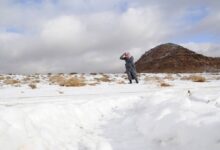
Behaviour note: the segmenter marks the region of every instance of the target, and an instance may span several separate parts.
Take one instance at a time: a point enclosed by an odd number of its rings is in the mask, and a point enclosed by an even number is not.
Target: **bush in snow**
[[[6,78],[4,76],[0,76],[0,80],[4,80]]]
[[[62,86],[70,87],[75,86],[82,86],[86,85],[85,82],[85,80],[83,76],[78,77],[78,78],[75,76],[71,77],[67,79],[62,75],[53,75],[55,76],[51,76],[49,79],[50,83],[55,84]]]
[[[157,76],[147,76],[143,79],[146,81],[157,81],[157,82],[161,81],[161,78]]]
[[[95,86],[99,84],[97,81],[96,83],[91,83],[87,85],[94,86]]]
[[[85,86],[86,85],[84,80],[74,77],[71,78],[66,80],[65,80],[64,84],[60,85],[63,86],[72,87]]]
[[[116,83],[118,84],[125,84],[125,81],[121,80]]]
[[[111,82],[112,81],[108,75],[102,74],[102,77],[98,78],[96,78],[94,79],[98,82]]]
[[[90,75],[97,75],[97,73],[90,73]]]
[[[173,74],[167,74],[163,79],[172,80],[176,79],[171,75]]]
[[[6,79],[6,81],[5,79],[3,83],[8,85],[12,85],[19,84],[21,82],[19,80],[11,79]]]
[[[167,87],[172,86],[170,84],[163,82],[161,82],[160,85],[162,87]]]
[[[49,79],[50,83],[55,84],[61,85],[64,86],[66,79],[65,80],[64,76],[60,75],[52,75],[54,76],[50,76]]]
[[[189,76],[184,76],[180,79],[183,80],[190,80],[194,82],[205,82],[206,80],[206,78],[202,76],[196,75],[191,75]]]
[[[36,89],[37,87],[38,86],[34,83],[30,83],[28,86],[32,89]]]
[[[206,80],[206,78],[202,76],[196,75],[192,75],[190,76],[185,76],[180,79],[183,80],[190,80],[194,82],[205,82]]]
[[[206,80],[206,78],[201,76],[197,76],[193,75],[195,76],[191,76],[191,80],[194,82],[205,82]]]

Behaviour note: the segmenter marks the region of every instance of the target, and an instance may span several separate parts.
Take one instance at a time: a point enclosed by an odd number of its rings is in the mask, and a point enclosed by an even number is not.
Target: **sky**
[[[0,73],[64,73],[79,72],[83,73],[96,72],[124,72],[124,62],[119,59],[123,52],[128,51],[133,55],[136,61],[148,50],[160,44],[167,43],[176,43],[199,53],[209,56],[220,57],[220,0],[128,0],[32,0],[0,0]]]

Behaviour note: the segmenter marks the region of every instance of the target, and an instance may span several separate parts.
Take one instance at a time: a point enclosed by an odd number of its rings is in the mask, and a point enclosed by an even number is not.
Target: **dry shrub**
[[[114,74],[114,75],[116,78],[120,76],[118,74]]]
[[[108,75],[102,74],[102,77],[98,78],[93,78],[98,82],[111,82],[112,81]]]
[[[5,81],[4,79],[4,84],[11,85],[19,84],[21,82],[19,80],[11,79],[6,79]]]
[[[172,74],[168,74],[162,79],[173,80],[174,80],[174,76],[173,78]]]
[[[86,85],[84,81],[84,80],[74,77],[71,78],[66,80],[65,80],[64,84],[60,84],[61,86],[72,87],[85,86]]]
[[[219,75],[219,73],[213,73],[210,75]]]
[[[61,86],[72,87],[78,86],[82,86],[86,85],[85,82],[84,78],[81,76],[80,78],[74,77],[70,77],[72,78],[66,79],[64,76],[60,75],[53,75],[55,76],[51,76],[49,79],[49,81],[53,84],[57,84]]]
[[[94,86],[95,86],[99,84],[97,81],[96,83],[91,83],[87,85]]]
[[[30,75],[29,78],[32,79],[40,79],[40,76],[36,74],[34,75]]]
[[[85,80],[85,78],[84,74],[81,74],[79,77],[80,80]]]
[[[37,87],[38,86],[34,83],[30,83],[28,86],[32,89],[36,89]]]
[[[167,87],[172,86],[170,84],[163,82],[161,82],[160,85],[162,87]]]
[[[90,73],[90,75],[97,75],[97,73]]]
[[[220,80],[220,77],[216,77],[213,79],[217,80]]]
[[[125,81],[121,80],[122,81],[118,81],[117,84],[125,84]]]
[[[101,80],[100,82],[100,78],[94,78],[94,80],[97,81],[95,82],[100,84]]]
[[[28,76],[22,79],[22,83],[26,83],[27,84],[31,82],[32,83],[40,83],[40,79],[41,78],[37,77]]]
[[[139,79],[141,77],[141,73],[136,73],[136,75]]]
[[[157,76],[146,76],[144,80],[147,81],[161,81],[161,78]]]
[[[53,73],[48,73],[47,76],[51,76],[52,74]]]
[[[13,79],[9,76],[6,76],[5,80],[6,78],[6,80]]]
[[[128,78],[128,76],[126,75],[122,75],[121,77],[127,80]]]
[[[33,79],[30,77],[26,77],[24,78],[23,78],[21,82],[24,83],[28,83]]]
[[[194,82],[205,82],[206,80],[206,78],[202,76],[196,75],[191,75],[189,76],[184,76],[180,79],[183,80],[190,80]]]
[[[72,75],[77,75],[79,73],[74,72],[72,72],[68,74]]]
[[[201,76],[197,76],[193,75],[195,76],[191,76],[191,80],[194,82],[205,82],[206,80],[206,78]]]
[[[190,77],[188,76],[183,76],[179,79],[184,80],[190,80]]]
[[[4,76],[0,76],[0,80],[4,80],[6,78]]]
[[[53,84],[63,85],[64,87],[64,85],[66,81],[66,80],[63,76],[59,75],[53,75],[55,76],[51,76],[49,79],[49,81]]]
[[[40,80],[34,80],[31,82],[36,83],[40,83]]]
[[[22,79],[24,80],[22,81],[27,82],[31,80],[31,78],[30,77],[26,77]]]

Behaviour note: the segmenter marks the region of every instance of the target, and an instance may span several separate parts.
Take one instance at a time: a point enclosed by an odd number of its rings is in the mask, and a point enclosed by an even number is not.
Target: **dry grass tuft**
[[[108,75],[102,74],[102,77],[98,78],[93,78],[98,82],[111,82],[112,81]]]
[[[5,79],[7,80],[12,79],[10,76],[6,76]]]
[[[180,79],[183,80],[190,80],[194,82],[206,82],[206,78],[202,76],[196,75],[193,75],[189,76],[184,76]]]
[[[11,79],[5,79],[3,83],[8,85],[12,85],[19,84],[21,82],[19,80]]]
[[[70,87],[74,87],[85,86],[86,85],[84,80],[74,77],[71,78],[66,80],[65,80],[64,84],[60,85],[63,86]]]
[[[123,78],[127,80],[128,78],[128,76],[124,74],[125,75],[120,76]]]
[[[87,84],[91,86],[95,86],[99,84],[100,83],[97,82],[93,83]]]
[[[189,76],[183,76],[179,79],[184,80],[190,80]]]
[[[86,75],[82,74],[78,77],[80,80],[86,80],[85,76]]]
[[[28,86],[32,89],[36,89],[37,87],[38,86],[34,83],[30,83]]]
[[[66,79],[61,75],[54,75],[49,77],[49,81],[53,84],[57,84],[63,86],[64,86],[64,85],[66,81]]]
[[[30,77],[26,77],[22,79],[24,80],[22,81],[27,82],[28,82],[32,79]]]
[[[31,81],[34,83],[40,83],[40,80],[36,79],[36,80]]]
[[[171,75],[173,74],[167,74],[163,79],[172,80],[176,79]]]
[[[118,81],[117,84],[125,84],[125,81],[121,80],[122,81]]]
[[[97,73],[90,73],[90,75],[97,75]]]
[[[158,81],[158,82],[162,80],[160,77],[156,76],[146,76],[144,80],[147,81]]]
[[[172,86],[170,84],[163,82],[161,82],[160,85],[162,87],[167,87]]]
[[[6,78],[4,76],[0,76],[0,80],[4,80]]]
[[[194,82],[205,82],[206,80],[206,78],[201,76],[197,76],[193,75],[195,76],[191,76],[191,80]]]
[[[213,79],[217,80],[220,80],[220,77],[216,77]]]
[[[25,84],[34,83],[40,83],[40,80],[39,76],[35,75],[36,76],[27,76],[23,78],[21,82]]]
[[[74,72],[72,72],[68,74],[72,75],[77,75],[79,73]]]
[[[52,84],[56,84],[61,86],[72,87],[81,86],[85,86],[86,84],[85,85],[85,80],[83,76],[78,77],[80,78],[74,77],[70,77],[72,78],[67,79],[62,75],[53,75],[55,76],[51,76],[49,79],[49,80]]]
[[[47,75],[49,78],[52,74],[53,73],[48,73]]]

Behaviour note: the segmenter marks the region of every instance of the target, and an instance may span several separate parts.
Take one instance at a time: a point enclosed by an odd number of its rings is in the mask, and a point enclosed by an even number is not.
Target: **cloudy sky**
[[[0,73],[21,73],[74,72],[124,72],[124,62],[119,60],[120,55],[125,51],[131,52],[137,60],[143,53],[151,48],[163,43],[171,42],[180,44],[197,52],[210,56],[220,56],[220,0],[104,0],[6,0],[0,0]]]

